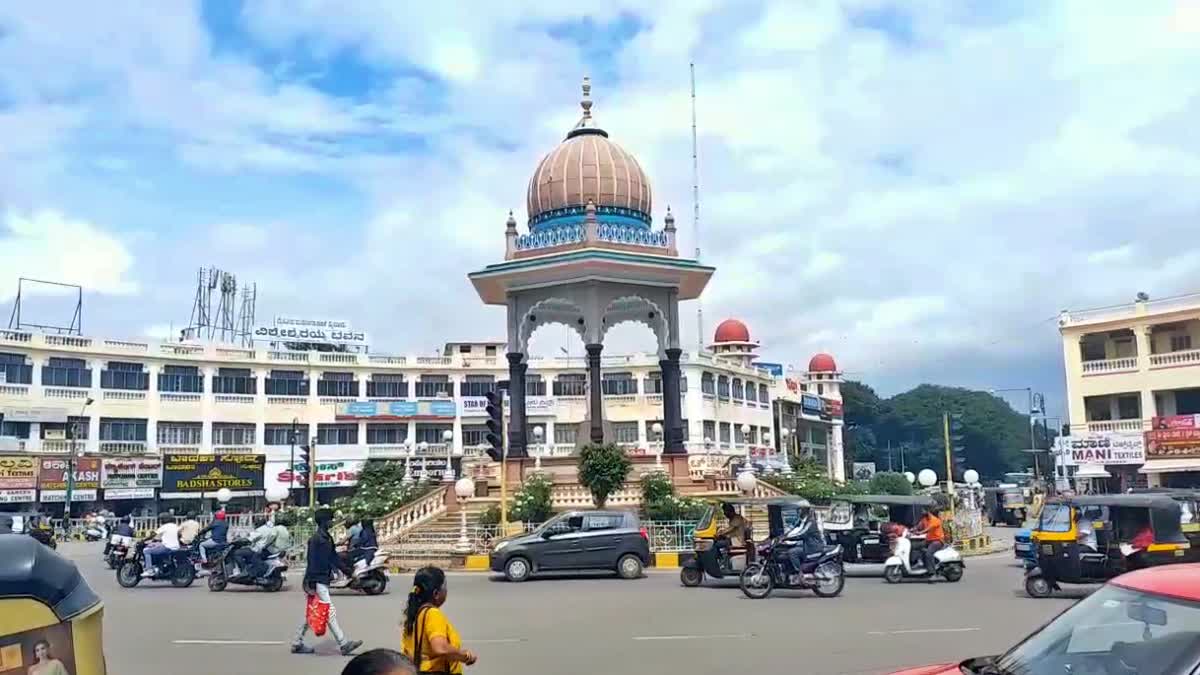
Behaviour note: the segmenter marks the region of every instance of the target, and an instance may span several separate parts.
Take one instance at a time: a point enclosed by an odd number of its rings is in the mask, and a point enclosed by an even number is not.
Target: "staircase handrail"
[[[437,517],[446,511],[445,499],[447,487],[442,486],[380,518],[375,519],[375,527],[378,539],[382,543],[392,542],[414,528]]]

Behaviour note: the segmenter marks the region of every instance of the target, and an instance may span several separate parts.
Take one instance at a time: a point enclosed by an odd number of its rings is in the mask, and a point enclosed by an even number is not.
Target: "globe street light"
[[[922,469],[918,475],[918,479],[921,485],[926,488],[931,487],[937,483],[937,473],[931,469]]]
[[[738,489],[747,495],[751,495],[757,487],[757,479],[753,473],[748,470],[743,470],[737,477],[736,482]]]
[[[908,482],[911,484],[915,482],[917,477],[913,472],[909,471],[905,471],[903,475],[904,475]]]
[[[969,469],[965,471],[963,476],[966,483],[973,486],[979,483],[979,475],[977,471],[973,469]]]
[[[447,465],[443,477],[444,482],[453,482],[455,478],[455,474],[452,463],[452,454],[454,434],[452,430],[447,429],[442,432],[442,442],[446,445],[447,453]]]
[[[224,504],[228,503],[232,498],[232,491],[228,488],[220,488],[216,493],[216,498],[219,503]]]
[[[429,445],[427,441],[420,441],[416,447],[417,452],[422,458],[421,471],[419,479],[419,482],[425,482],[429,479],[428,472],[428,462],[427,453]]]
[[[661,468],[662,449],[663,424],[656,422],[651,427],[652,433],[656,440],[655,441],[656,466]]]
[[[456,551],[463,553],[468,553],[472,550],[472,545],[467,533],[467,523],[466,502],[475,494],[475,485],[473,480],[468,477],[463,477],[456,482],[454,486],[454,490],[459,502],[460,512],[460,536],[456,546]]]
[[[412,482],[411,465],[411,461],[414,449],[413,445],[411,441],[406,441],[403,446],[404,447],[405,465],[405,470],[402,482],[407,484]]]
[[[542,468],[542,458],[543,450],[542,446],[545,435],[544,428],[540,425],[533,427],[533,433],[535,441],[535,470],[540,471]]]
[[[753,470],[752,465],[751,445],[750,444],[749,439],[751,428],[748,424],[743,423],[740,428],[745,446],[745,464],[748,470]]]

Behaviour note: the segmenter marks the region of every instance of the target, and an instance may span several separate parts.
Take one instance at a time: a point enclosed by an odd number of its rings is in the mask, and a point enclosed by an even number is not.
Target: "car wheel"
[[[680,570],[680,579],[682,584],[686,587],[696,587],[701,585],[703,581],[704,575],[703,571],[697,568],[691,567],[685,567]]]
[[[1042,576],[1031,576],[1026,578],[1025,583],[1025,589],[1028,595],[1035,598],[1046,598],[1052,596],[1052,589],[1048,581]]]
[[[885,568],[884,573],[884,578],[887,583],[893,584],[897,584],[901,582],[903,578],[903,571],[901,565],[890,565]]]
[[[524,582],[530,577],[532,570],[529,561],[525,558],[519,556],[515,556],[508,561],[505,566],[505,576],[508,581],[513,582]]]
[[[643,562],[635,555],[631,554],[627,554],[619,559],[617,566],[617,572],[620,577],[628,580],[640,578],[643,572]]]
[[[961,580],[964,573],[963,565],[955,564],[945,565],[942,571],[943,577],[949,582],[957,582]]]
[[[132,588],[136,586],[140,583],[142,570],[141,565],[134,561],[129,561],[121,565],[117,570],[116,574],[118,583],[121,587],[128,588]]]

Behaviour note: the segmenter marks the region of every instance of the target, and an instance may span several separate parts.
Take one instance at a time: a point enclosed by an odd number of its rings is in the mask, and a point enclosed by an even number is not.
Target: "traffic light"
[[[504,455],[505,434],[504,429],[504,397],[503,390],[498,389],[487,392],[485,397],[487,401],[486,410],[487,418],[486,425],[488,429],[486,436],[489,446],[486,454],[495,461],[501,461]]]
[[[951,448],[954,462],[957,467],[961,469],[967,462],[966,451],[966,436],[963,421],[963,416],[960,414],[950,414],[950,424]]]
[[[307,486],[307,478],[310,454],[310,446],[306,444],[298,447],[296,452],[295,461],[291,469],[294,475],[293,479],[296,487],[303,488]],[[301,470],[296,467],[303,467]]]

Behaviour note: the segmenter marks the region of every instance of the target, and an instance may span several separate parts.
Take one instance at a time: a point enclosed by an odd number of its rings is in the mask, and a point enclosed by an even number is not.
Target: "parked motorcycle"
[[[187,547],[158,556],[156,573],[150,577],[143,577],[144,567],[144,551],[149,542],[140,540],[133,548],[127,550],[126,556],[116,571],[117,583],[124,588],[134,588],[145,578],[156,581],[170,581],[173,586],[182,588],[190,586],[196,578],[195,562],[197,553],[194,547]]]
[[[389,580],[387,569],[389,557],[388,553],[373,548],[373,553],[370,559],[359,560],[354,566],[352,575],[346,575],[337,570],[330,584],[331,589],[347,588],[360,591],[367,595],[379,595],[385,591]]]
[[[905,577],[926,578],[941,576],[950,582],[958,582],[962,577],[966,567],[961,555],[950,545],[935,552],[933,556],[935,561],[933,570],[927,570],[923,565],[923,555],[920,551],[914,555],[911,536],[907,531],[897,538],[895,552],[885,563],[884,578],[889,583],[900,583]],[[919,566],[914,565],[914,556],[918,559]]]
[[[258,587],[270,592],[276,592],[282,589],[286,580],[286,572],[288,568],[286,554],[268,555],[264,561],[265,570],[259,575],[253,575],[239,568],[234,552],[250,545],[248,540],[239,540],[232,543],[210,560],[211,568],[208,578],[209,591],[218,592],[224,591],[229,583]]]
[[[778,539],[766,542],[760,547],[758,559],[747,565],[740,578],[740,586],[746,596],[753,599],[767,598],[775,588],[811,590],[820,597],[835,597],[843,591],[845,580],[842,559],[842,549],[840,545],[828,546],[807,555],[799,570],[793,569],[788,554],[792,545],[784,545],[783,541]]]

